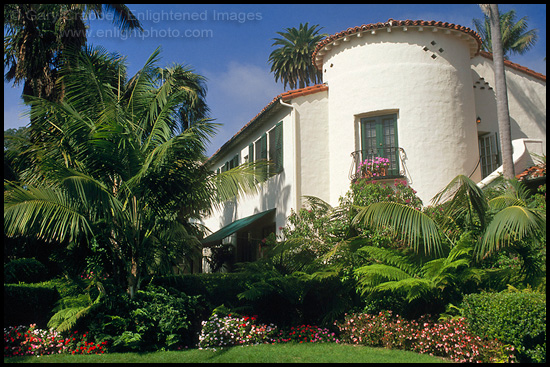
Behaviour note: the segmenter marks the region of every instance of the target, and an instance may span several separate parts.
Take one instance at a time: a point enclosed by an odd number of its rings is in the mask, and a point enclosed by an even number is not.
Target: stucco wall
[[[511,127],[512,140],[525,138],[542,139],[544,150],[546,146],[546,82],[506,66],[506,76]],[[496,104],[493,61],[483,56],[476,56],[472,61],[472,76],[474,83],[480,81],[475,90],[476,113],[482,119],[477,129],[481,132],[498,132],[498,126]],[[481,90],[481,86],[486,87]]]
[[[453,31],[424,27],[423,31],[411,26],[407,31],[395,26],[389,33],[385,29],[364,33],[361,37],[353,36],[330,47],[323,57],[323,76],[329,90],[300,96],[288,101],[293,107],[277,105],[273,112],[260,118],[251,129],[241,136],[217,158],[217,164],[221,165],[240,151],[241,161],[248,153],[248,145],[282,121],[284,141],[284,170],[261,186],[258,193],[237,202],[228,202],[203,222],[212,232],[238,219],[276,207],[276,228],[283,227],[292,210],[302,206],[302,196],[316,196],[335,206],[349,188],[349,173],[352,162],[351,153],[360,149],[360,118],[370,116],[397,114],[398,146],[405,150],[406,178],[427,206],[430,200],[458,174],[470,175],[476,181],[480,180],[478,135],[498,132],[492,61],[482,56],[471,57],[471,46],[466,35]],[[546,144],[546,82],[507,67],[510,112],[512,123],[512,138],[542,139],[544,152]],[[478,115],[482,123],[475,123]]]
[[[283,171],[268,180],[259,186],[258,193],[247,196],[238,201],[230,201],[223,203],[219,209],[213,211],[212,215],[203,219],[202,223],[209,229],[214,232],[238,219],[271,209],[277,208],[275,216],[276,228],[284,226],[287,216],[290,215],[291,203],[295,201],[293,188],[294,174],[293,166],[294,156],[292,148],[292,122],[290,108],[283,108],[261,121],[257,129],[232,148],[216,158],[220,165],[229,160],[240,151],[240,164],[244,156],[248,156],[248,145],[257,140],[266,132],[270,130],[278,123],[282,121],[283,125]]]
[[[296,98],[292,103],[295,107],[297,135],[297,165],[298,169],[297,192],[299,199],[300,207],[302,204],[302,196],[315,196],[327,201],[330,199],[330,191],[329,160],[328,143],[329,145],[328,104],[327,91]]]
[[[459,174],[470,174],[477,162],[479,157],[475,119],[475,106],[471,82],[469,44],[453,33],[425,28],[423,32],[413,29],[406,31],[395,28],[390,32],[381,29],[374,35],[368,34],[360,38],[352,36],[350,42],[342,42],[325,54],[323,62],[324,81],[329,85],[329,151],[330,155],[331,203],[336,204],[338,199],[349,187],[348,171],[351,163],[350,152],[361,149],[357,144],[358,118],[367,114],[397,113],[398,145],[404,149],[408,159],[406,163],[409,174],[407,178],[425,204],[454,177]]]

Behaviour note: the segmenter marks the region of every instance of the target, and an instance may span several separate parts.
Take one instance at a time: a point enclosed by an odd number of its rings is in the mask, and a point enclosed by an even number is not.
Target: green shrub
[[[199,295],[203,297],[205,302],[205,306],[209,309],[209,314],[214,308],[223,304],[230,308],[244,312],[243,308],[247,306],[236,296],[247,289],[246,284],[260,279],[260,274],[256,275],[239,273],[202,273],[200,274],[188,274],[172,276],[167,276],[155,277],[151,283],[155,285],[167,288],[173,288],[190,296],[195,296]]]
[[[138,291],[132,300],[127,295],[111,296],[107,299],[87,317],[88,324],[87,326],[90,333],[97,336],[97,340],[109,340],[112,344],[112,351],[140,351],[173,350],[184,346],[195,345],[200,328],[200,322],[205,316],[200,296],[189,296],[174,289],[167,290],[161,287],[150,285],[147,289]]]
[[[31,258],[22,258],[20,259],[12,260],[4,266],[4,284],[17,283],[21,282],[26,283],[37,283],[46,280],[48,276],[48,270],[42,263],[35,259]]]
[[[519,362],[546,362],[546,295],[529,291],[517,292],[504,291],[499,293],[490,293],[470,294],[465,296],[462,305],[464,315],[474,333],[492,339],[497,339],[504,343],[513,345],[517,349]]]
[[[365,206],[378,202],[384,201],[391,202],[395,202],[408,205],[415,208],[422,208],[422,201],[416,196],[416,192],[413,188],[409,186],[407,181],[398,179],[394,180],[393,184],[373,180],[365,178],[361,178],[352,183],[351,188],[351,194],[354,205]]]
[[[35,324],[40,328],[45,328],[49,319],[54,304],[59,299],[59,295],[55,287],[42,284],[38,285],[32,284],[4,284],[4,327],[10,326]]]

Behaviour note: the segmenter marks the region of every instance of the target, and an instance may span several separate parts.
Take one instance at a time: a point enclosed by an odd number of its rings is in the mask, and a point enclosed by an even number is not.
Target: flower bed
[[[303,343],[339,342],[334,333],[330,332],[328,329],[319,327],[314,325],[301,325],[296,327],[292,327],[288,330],[281,330],[277,336],[273,338],[272,343],[292,342]]]
[[[254,344],[264,343],[271,341],[271,337],[277,334],[278,330],[276,326],[272,324],[267,325],[263,324],[256,324],[256,317],[237,317],[230,314],[224,317],[214,314],[208,320],[202,322],[202,329],[199,336],[199,349],[208,348],[225,347],[237,345]]]
[[[422,354],[426,353],[435,356],[449,358],[456,362],[510,362],[515,360],[514,347],[501,344],[495,340],[487,341],[471,334],[467,327],[464,318],[447,320],[442,322],[433,322],[425,318],[414,321],[405,320],[398,315],[394,317],[390,310],[377,315],[363,314],[355,314],[347,315],[342,323],[335,323],[340,332],[341,341],[348,343],[377,347],[382,347],[409,350]]]
[[[71,334],[65,336],[52,329],[48,330],[42,329],[37,329],[35,324],[28,326],[17,326],[4,328],[4,357],[25,356],[30,355],[39,356],[43,355],[64,353],[75,354],[101,354],[105,352],[107,342],[96,343],[88,340],[87,332],[81,335],[76,331]]]
[[[309,325],[302,325],[285,330],[281,330],[276,326],[272,324],[259,324],[254,316],[235,317],[230,314],[224,317],[215,314],[207,321],[202,322],[203,327],[199,336],[199,349],[207,348],[214,349],[218,347],[225,347],[237,345],[244,345],[268,343],[283,343],[287,342],[308,343],[331,342],[338,342],[334,334],[327,329]]]

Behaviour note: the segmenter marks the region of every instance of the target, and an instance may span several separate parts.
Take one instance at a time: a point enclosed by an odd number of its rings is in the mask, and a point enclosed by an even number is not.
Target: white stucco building
[[[319,43],[311,60],[323,74],[323,84],[282,93],[276,97],[210,158],[209,164],[213,170],[224,170],[249,160],[270,159],[275,163],[276,174],[263,184],[258,194],[236,202],[227,202],[223,209],[204,219],[204,224],[214,233],[203,241],[206,247],[223,242],[236,245],[236,261],[255,260],[258,253],[258,244],[269,232],[279,232],[291,211],[301,207],[303,195],[316,196],[333,205],[348,190],[360,161],[373,156],[384,157],[390,159],[390,167],[380,179],[405,179],[416,191],[425,204],[458,174],[470,176],[475,182],[488,181],[501,164],[497,120],[492,55],[480,51],[480,38],[473,30],[454,24],[430,21],[390,21],[360,26],[330,36]],[[546,77],[514,63],[505,62],[516,171],[527,168],[533,162],[529,153],[546,154]]]

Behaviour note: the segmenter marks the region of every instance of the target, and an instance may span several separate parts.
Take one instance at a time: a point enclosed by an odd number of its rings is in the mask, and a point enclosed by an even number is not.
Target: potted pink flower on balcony
[[[367,158],[362,163],[361,161],[357,170],[357,173],[361,174],[361,178],[375,178],[384,177],[387,175],[387,171],[389,167],[389,159],[382,157],[374,157],[371,159]]]

